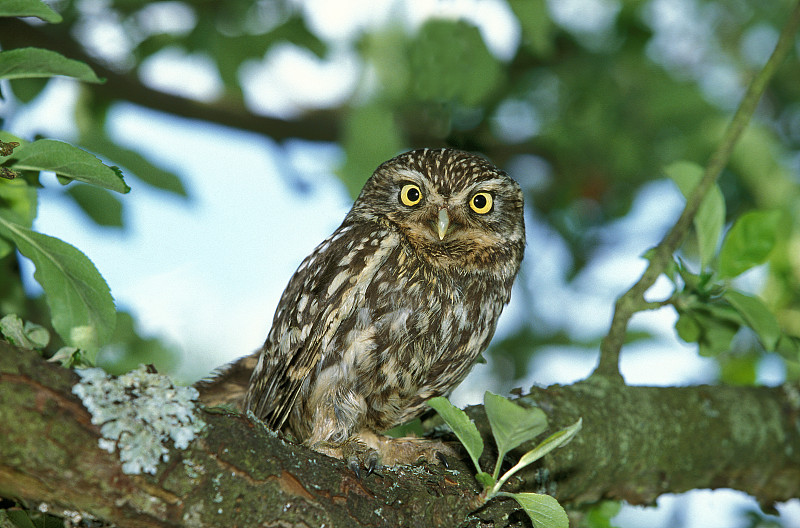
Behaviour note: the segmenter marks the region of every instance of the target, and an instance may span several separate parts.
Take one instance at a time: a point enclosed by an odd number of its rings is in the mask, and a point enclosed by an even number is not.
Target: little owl
[[[379,433],[421,415],[429,398],[447,394],[462,381],[491,340],[499,316],[510,295],[523,256],[525,241],[522,192],[515,181],[481,157],[453,149],[423,149],[404,153],[380,165],[366,183],[343,223],[302,262],[281,297],[271,328],[252,373],[244,405],[272,429],[283,430],[317,451],[345,459],[357,474],[362,463],[370,472],[379,464],[410,463],[445,452],[443,443],[417,438],[390,439]]]

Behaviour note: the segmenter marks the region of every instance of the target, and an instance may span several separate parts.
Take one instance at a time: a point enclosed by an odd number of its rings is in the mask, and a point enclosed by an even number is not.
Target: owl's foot
[[[392,438],[369,431],[362,431],[342,443],[333,443],[323,442],[310,446],[315,450],[329,456],[345,460],[349,468],[360,478],[370,475],[381,466],[408,465],[416,465],[424,462],[431,464],[439,463],[448,469],[448,458],[458,458],[458,454],[454,448],[442,441],[417,437]]]
[[[437,440],[415,437],[392,438],[369,431],[362,431],[341,444],[330,444],[324,443],[313,446],[314,449],[328,455],[345,460],[350,468],[360,478],[364,469],[366,477],[381,466],[391,466],[399,464],[414,465],[422,462],[433,463],[439,463],[448,468],[447,457],[458,458],[457,452],[449,445]]]
[[[370,475],[373,471],[379,467],[380,457],[380,453],[356,437],[352,437],[341,443],[321,442],[310,446],[312,449],[332,457],[345,460],[348,466],[355,474],[358,478],[362,478],[362,468],[366,470],[365,476]]]

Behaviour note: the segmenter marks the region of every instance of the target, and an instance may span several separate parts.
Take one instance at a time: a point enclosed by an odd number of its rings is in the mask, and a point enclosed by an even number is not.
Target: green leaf
[[[734,290],[729,290],[724,294],[724,298],[739,312],[748,325],[756,332],[765,348],[769,352],[775,351],[781,332],[779,324],[775,316],[759,298],[747,295]]]
[[[83,362],[82,357],[81,350],[75,347],[69,346],[63,346],[53,356],[48,359],[49,362],[58,362],[62,364],[62,366],[69,368],[76,366],[93,366],[93,364]]]
[[[776,352],[789,361],[800,361],[800,338],[795,337],[784,334],[782,334],[776,346]]]
[[[36,188],[30,185],[22,178],[17,178],[13,180],[0,179],[0,207],[10,210],[16,215],[18,222],[30,227],[37,214],[37,193]]]
[[[106,166],[95,156],[83,150],[63,142],[47,139],[41,139],[17,148],[7,161],[13,168],[22,170],[51,171],[62,177],[80,181],[122,193],[126,193],[131,190],[125,183],[122,175],[118,168]]]
[[[349,113],[345,122],[345,133],[342,143],[346,153],[346,160],[344,166],[336,172],[353,197],[357,196],[367,179],[382,162],[396,155],[403,147],[402,139],[392,113],[390,109],[379,104],[372,104],[355,109]]]
[[[99,225],[109,227],[123,227],[122,210],[122,204],[119,199],[106,190],[101,188],[80,184],[71,187],[67,190],[67,194],[72,197],[79,206],[93,221]]]
[[[528,465],[543,457],[553,450],[566,444],[579,432],[582,427],[582,418],[570,426],[551,435],[539,444],[533,449],[522,456],[517,464],[507,471],[497,483],[493,491],[497,492],[508,479],[514,474]]]
[[[40,350],[46,347],[50,339],[50,334],[43,326],[28,322],[24,322],[15,314],[10,314],[0,319],[0,333],[11,343],[17,346],[25,348]]]
[[[53,327],[67,344],[90,352],[89,360],[93,361],[99,346],[108,341],[113,333],[116,317],[114,303],[107,284],[94,265],[85,255],[72,246],[58,239],[32,231],[17,223],[0,209],[0,235],[12,241],[21,253],[32,261],[36,267],[34,277],[43,288],[51,313]]]
[[[0,17],[24,17],[33,16],[50,23],[58,23],[62,21],[61,15],[53,10],[46,4],[38,0],[3,0],[0,4]]]
[[[50,82],[51,78],[46,78],[41,77],[37,78],[18,78],[9,81],[12,91],[16,99],[20,102],[26,104],[31,102],[41,94]]]
[[[56,52],[38,48],[21,48],[5,51],[0,51],[0,79],[40,78],[58,76],[72,77],[85,82],[98,83],[104,83],[102,79],[98,78],[91,68],[85,63],[67,58]]]
[[[693,222],[695,228],[702,267],[706,268],[711,262],[716,254],[716,249],[725,220],[725,202],[719,186],[715,184],[703,200]],[[671,164],[665,168],[665,172],[676,184],[686,199],[690,196],[702,178],[703,170],[700,166],[690,162],[680,161]]]
[[[766,261],[776,242],[777,232],[782,215],[780,211],[756,211],[747,212],[737,219],[725,238],[720,251],[719,274],[720,278],[730,278],[735,277],[757,265],[761,264]]]
[[[427,404],[435,410],[453,431],[464,446],[471,458],[478,472],[481,471],[479,460],[484,448],[483,441],[474,423],[467,417],[466,413],[452,405],[445,397],[435,397],[428,400]]]
[[[565,510],[556,499],[548,495],[532,493],[516,493],[510,494],[526,512],[530,518],[534,528],[569,528],[569,520]]]
[[[719,373],[720,381],[728,385],[747,386],[752,386],[756,384],[757,376],[757,368],[762,357],[760,353],[751,351],[743,354],[737,353],[725,353],[721,354],[716,358],[720,368]]]
[[[511,450],[541,434],[547,427],[547,419],[543,411],[538,408],[524,408],[501,396],[486,391],[484,398],[485,409],[498,449],[498,459],[493,478],[498,479],[501,464],[505,455]]]
[[[419,417],[418,417],[413,420],[390,429],[383,432],[384,435],[396,438],[399,438],[409,436],[421,436],[426,432]],[[134,369],[138,364],[132,366]],[[163,369],[159,369],[160,372]]]
[[[16,528],[38,528],[31,518],[34,512],[19,510],[5,510],[6,515]]]
[[[421,26],[408,51],[412,95],[423,101],[455,101],[467,106],[477,106],[490,95],[501,79],[501,69],[498,60],[489,52],[477,27],[466,22],[441,19],[430,19]]]
[[[684,313],[679,316],[679,318],[675,325],[675,329],[679,337],[684,341],[688,343],[692,343],[697,342],[702,334],[700,326],[698,324],[691,315]]]
[[[590,507],[586,513],[585,522],[585,528],[614,528],[610,521],[620,512],[622,504],[618,501],[603,501]]]
[[[739,329],[739,325],[707,315],[703,315],[699,322],[703,332],[699,342],[699,355],[706,357],[713,357],[730,350],[732,341]]]
[[[521,26],[523,38],[523,43],[535,56],[543,58],[550,57],[554,50],[554,39],[556,32],[556,28],[551,19],[546,0],[509,0],[509,5],[516,16]]]

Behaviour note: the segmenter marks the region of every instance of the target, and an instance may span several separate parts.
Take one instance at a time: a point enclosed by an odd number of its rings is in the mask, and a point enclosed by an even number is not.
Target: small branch
[[[709,160],[702,179],[689,197],[682,213],[676,223],[654,250],[646,270],[637,283],[618,299],[609,332],[601,343],[599,363],[592,376],[600,376],[622,381],[619,371],[619,355],[624,342],[628,324],[634,313],[649,308],[644,300],[644,294],[669,265],[673,255],[685,238],[703,200],[726,165],[737,142],[750,120],[761,97],[766,89],[769,81],[792,47],[795,35],[800,25],[800,2],[798,2],[782,32],[771,56],[763,68],[751,82],[717,149]]]

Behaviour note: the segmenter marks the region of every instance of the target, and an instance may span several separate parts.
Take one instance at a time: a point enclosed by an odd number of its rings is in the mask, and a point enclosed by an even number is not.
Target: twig
[[[689,197],[682,213],[675,224],[660,243],[655,248],[650,258],[648,266],[638,282],[617,300],[609,332],[601,342],[599,363],[592,376],[599,376],[622,381],[619,369],[619,355],[624,342],[628,324],[634,313],[649,308],[644,299],[644,294],[665,270],[671,261],[672,256],[682,243],[703,200],[726,165],[739,138],[749,122],[755,109],[771,78],[792,47],[795,35],[800,25],[800,1],[798,1],[781,33],[772,55],[762,69],[752,80],[736,112],[729,125],[719,146],[708,162],[703,177]]]

